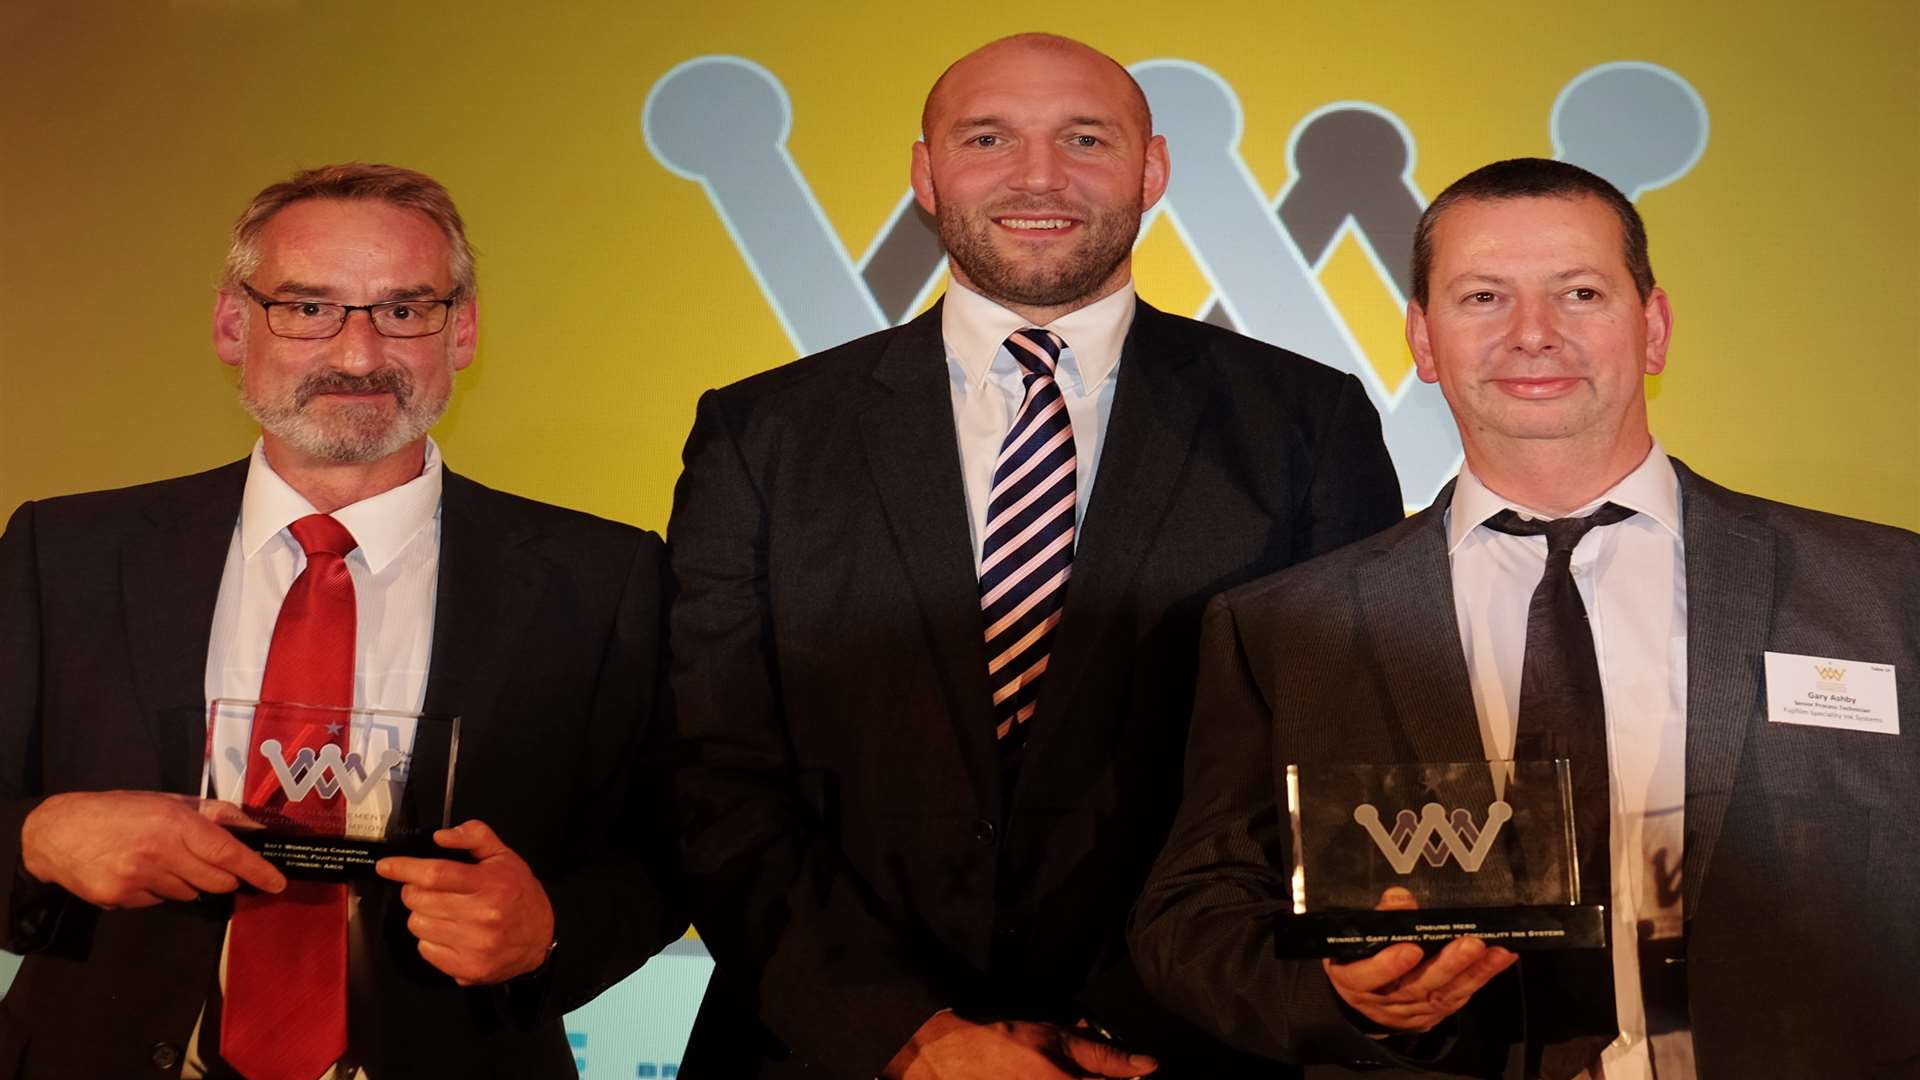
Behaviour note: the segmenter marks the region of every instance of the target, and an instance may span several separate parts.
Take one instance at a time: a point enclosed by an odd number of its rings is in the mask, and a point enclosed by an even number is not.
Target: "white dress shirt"
[[[952,402],[971,530],[972,547],[978,574],[995,462],[1024,394],[1023,369],[1000,349],[1014,331],[1035,325],[1022,316],[956,283],[951,283],[942,306],[942,330],[947,356]],[[1120,289],[1047,325],[1068,345],[1055,373],[1072,429],[1076,459],[1075,526],[1084,519],[1111,410],[1122,349],[1135,312],[1135,289],[1130,281]]]
[[[1573,553],[1571,571],[1590,620],[1602,682],[1610,759],[1613,969],[1621,1036],[1604,1051],[1596,1075],[1609,1080],[1652,1080],[1655,1057],[1663,1080],[1691,1076],[1691,1043],[1685,1031],[1649,1041],[1639,979],[1638,923],[1649,922],[1654,938],[1678,937],[1682,930],[1680,871],[1685,780],[1687,600],[1678,482],[1670,461],[1656,441],[1643,463],[1610,490],[1569,516],[1585,516],[1607,501],[1639,511],[1633,518],[1588,532]],[[1546,538],[1507,535],[1482,526],[1489,517],[1508,507],[1533,519],[1554,517],[1505,498],[1462,467],[1448,513],[1448,541],[1458,626],[1486,752],[1493,761],[1511,757],[1515,739],[1529,603],[1545,569]]]
[[[332,512],[359,544],[344,560],[354,585],[356,614],[354,707],[420,712],[424,705],[434,623],[440,543],[441,454],[429,439],[422,474],[402,485]],[[308,560],[287,526],[316,511],[310,503],[272,470],[258,441],[254,448],[215,607],[207,657],[205,691],[208,699],[258,699],[273,630],[283,599]],[[205,1068],[197,1024],[187,1052],[183,1077],[201,1076]],[[208,796],[238,801],[237,791],[225,790],[225,774]],[[223,944],[220,978],[224,986],[226,957]],[[340,1071],[331,1068],[322,1080],[330,1080]]]

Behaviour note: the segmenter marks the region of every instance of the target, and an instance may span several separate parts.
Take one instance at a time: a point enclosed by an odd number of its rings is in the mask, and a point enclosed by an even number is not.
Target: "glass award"
[[[1512,950],[1603,948],[1608,940],[1606,906],[1580,903],[1579,854],[1569,763],[1560,759],[1422,764],[1295,764],[1287,767],[1287,800],[1291,834],[1290,911],[1279,918],[1279,950],[1282,956],[1356,958],[1403,940],[1433,948],[1464,935]]]
[[[374,862],[389,854],[446,856],[431,840],[434,831],[448,826],[459,742],[459,720],[396,711],[219,699],[209,704],[202,810],[293,879],[335,881],[372,877]]]

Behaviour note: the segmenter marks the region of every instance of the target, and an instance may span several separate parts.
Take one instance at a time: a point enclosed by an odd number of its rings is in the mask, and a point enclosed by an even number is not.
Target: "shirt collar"
[[[1103,383],[1116,367],[1135,313],[1136,293],[1131,279],[1118,290],[1047,325],[1066,342],[1072,353],[1059,365],[1064,381],[1077,382],[1076,392],[1084,394]],[[961,368],[971,389],[983,389],[993,363],[1004,341],[1017,330],[1034,325],[1024,317],[953,281],[942,304],[942,331],[949,357]]]
[[[439,506],[442,486],[442,458],[435,442],[427,440],[424,466],[420,475],[404,484],[334,511],[332,516],[350,531],[370,569],[377,573],[390,564],[433,519]],[[311,504],[274,471],[264,456],[263,440],[256,442],[250,460],[241,509],[241,537],[243,557],[250,559],[297,519],[317,512]]]
[[[1657,438],[1646,457],[1633,471],[1596,499],[1566,516],[1584,516],[1608,501],[1637,511],[1680,540],[1682,535],[1677,474]],[[1462,465],[1448,512],[1449,554],[1454,553],[1475,528],[1500,511],[1510,508],[1535,519],[1554,517],[1504,497],[1488,488],[1466,465]]]

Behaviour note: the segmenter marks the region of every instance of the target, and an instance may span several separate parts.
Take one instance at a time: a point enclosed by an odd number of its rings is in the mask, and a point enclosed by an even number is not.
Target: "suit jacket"
[[[460,988],[419,959],[394,886],[369,885],[356,926],[377,928],[367,955],[356,953],[349,1036],[354,1054],[377,1075],[574,1076],[573,1059],[558,1018],[627,974],[686,926],[671,883],[664,776],[633,764],[650,744],[669,742],[663,659],[662,545],[652,534],[491,490],[448,471],[444,476],[440,565],[425,712],[463,718],[452,819],[482,818],[534,869],[555,908],[557,946],[546,968],[503,988]],[[28,954],[0,1009],[0,1077],[72,1077],[174,1072],[211,984],[231,901],[227,896],[106,913],[20,872],[21,822],[46,795],[127,788],[198,794],[205,732],[204,669],[214,607],[247,472],[246,461],[194,476],[21,506],[0,541],[0,881],[15,882],[6,921],[7,948]]]
[[[874,1076],[925,1019],[947,1006],[985,1016],[1099,1020],[1126,1043],[1178,1057],[1188,1037],[1137,985],[1120,931],[1177,803],[1199,617],[1212,593],[1373,532],[1400,518],[1399,494],[1374,413],[1357,381],[1283,351],[1140,304],[1123,350],[1111,418],[1038,708],[1016,772],[1003,771],[993,734],[980,605],[938,312],[705,395],[687,445],[669,535],[679,594],[673,613],[674,685],[683,718],[679,816],[696,924],[719,964],[683,1062],[683,1076]]]
[[[1920,966],[1920,860],[1920,679],[1920,560],[1920,536],[1733,493],[1674,463],[1681,485],[1688,632],[1683,881],[1689,1014],[1701,1077],[1890,1077],[1920,1070],[1920,1008],[1907,985]],[[1530,958],[1492,982],[1462,1014],[1451,1053],[1416,1064],[1352,1025],[1317,963],[1284,962],[1274,954],[1274,924],[1285,910],[1291,854],[1277,787],[1289,762],[1461,761],[1484,758],[1453,602],[1444,515],[1452,489],[1433,507],[1369,541],[1223,596],[1208,610],[1184,805],[1134,916],[1131,946],[1150,987],[1196,1022],[1237,1046],[1278,1059],[1383,1066],[1385,1075],[1414,1075],[1420,1063],[1452,1075],[1519,1075],[1515,983],[1528,977]],[[1770,650],[1895,664],[1905,730],[1894,736],[1768,722],[1762,652]],[[1597,1043],[1545,1045],[1543,1072],[1568,1076]],[[1575,991],[1611,995],[1610,984]],[[1553,1018],[1529,1017],[1537,1032]]]

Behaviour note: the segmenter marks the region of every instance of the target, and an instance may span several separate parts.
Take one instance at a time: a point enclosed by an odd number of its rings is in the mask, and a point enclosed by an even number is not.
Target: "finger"
[[[417,942],[417,951],[430,965],[464,985],[477,981],[485,974],[480,965],[468,953],[436,942],[422,940]]]
[[[424,888],[438,891],[468,893],[476,892],[486,881],[474,865],[452,860],[393,856],[378,860],[375,869],[380,876],[400,883],[418,885]]]
[[[1406,976],[1423,962],[1426,953],[1418,946],[1407,941],[1390,946],[1367,958],[1343,964],[1323,960],[1323,969],[1336,987],[1359,993],[1374,992]]]
[[[476,922],[477,908],[475,894],[450,892],[435,890],[412,884],[405,884],[400,891],[400,900],[410,911],[439,918],[463,918]]]
[[[279,894],[286,886],[286,878],[281,872],[223,828],[202,822],[197,827],[189,828],[183,838],[186,853],[194,859],[223,871],[265,892]]]
[[[199,892],[189,882],[176,874],[163,872],[154,875],[146,884],[143,891],[147,894],[157,896],[165,900],[184,902],[198,900]]]
[[[1404,887],[1393,886],[1384,890],[1376,910],[1408,910],[1417,909],[1418,905],[1412,892]]]
[[[1487,946],[1478,938],[1467,937],[1456,939],[1443,948],[1430,960],[1410,972],[1396,984],[1389,984],[1378,989],[1380,993],[1403,1000],[1429,998],[1441,991],[1482,958],[1487,952]]]
[[[203,818],[216,825],[229,830],[256,831],[266,829],[266,825],[250,816],[240,806],[221,800],[201,799],[196,801],[195,811]]]
[[[235,891],[240,883],[238,878],[217,866],[191,859],[183,859],[176,872],[190,885],[201,893],[223,894]]]
[[[1440,994],[1447,997],[1458,997],[1463,1003],[1489,981],[1512,965],[1518,958],[1517,954],[1505,949],[1496,947],[1489,949],[1477,960],[1445,987],[1441,989]]]
[[[407,928],[419,940],[471,952],[483,952],[497,942],[497,933],[487,928],[459,920],[422,915],[416,912],[408,916]]]
[[[1157,1061],[1149,1055],[1128,1052],[1106,1042],[1062,1032],[1063,1049],[1080,1069],[1094,1076],[1124,1078],[1147,1074],[1157,1069]]]
[[[485,822],[474,819],[463,823],[456,828],[438,830],[434,835],[435,843],[444,848],[467,851],[477,860],[483,860],[511,852]]]

